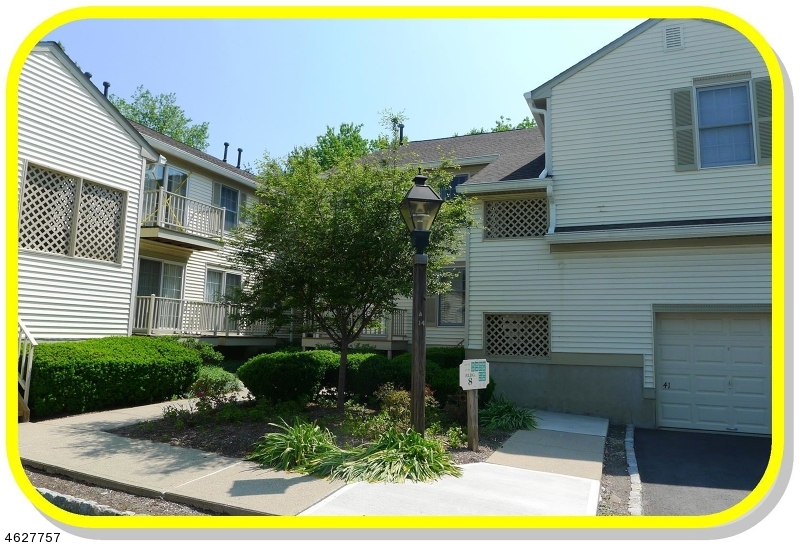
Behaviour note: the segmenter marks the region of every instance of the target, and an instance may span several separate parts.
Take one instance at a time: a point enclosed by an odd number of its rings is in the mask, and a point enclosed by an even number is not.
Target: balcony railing
[[[23,422],[27,422],[30,417],[30,412],[28,406],[32,369],[34,352],[35,348],[38,344],[21,320],[18,320],[18,388],[19,404],[18,402],[19,417],[22,417]]]
[[[158,227],[207,238],[221,239],[223,236],[225,209],[214,206],[160,189],[144,191],[142,199],[142,227]]]
[[[235,307],[228,304],[151,296],[137,296],[135,309],[133,333],[152,335],[165,334],[220,335],[265,336],[268,332],[268,326],[265,320],[250,324],[244,324],[234,318]]]
[[[390,315],[380,320],[379,323],[372,327],[365,327],[358,339],[386,340],[389,341],[406,339],[405,326],[405,309],[392,309],[392,311]],[[328,337],[323,333],[318,331],[312,334],[314,338],[319,338]]]

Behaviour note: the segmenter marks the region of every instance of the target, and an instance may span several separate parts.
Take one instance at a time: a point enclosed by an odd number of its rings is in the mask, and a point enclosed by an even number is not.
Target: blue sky
[[[370,139],[381,132],[379,111],[388,108],[407,114],[406,133],[411,140],[447,137],[478,127],[489,129],[502,114],[516,123],[531,114],[521,96],[639,24],[642,19],[600,20],[530,20],[81,20],[62,26],[46,37],[62,43],[71,58],[92,75],[97,86],[109,80],[112,94],[128,99],[139,84],[155,93],[175,93],[179,104],[193,120],[210,122],[209,153],[221,157],[225,140],[235,149],[244,148],[243,163],[253,162],[267,150],[272,157],[285,156],[295,145],[312,144],[325,128],[345,122],[364,123],[362,134]]]

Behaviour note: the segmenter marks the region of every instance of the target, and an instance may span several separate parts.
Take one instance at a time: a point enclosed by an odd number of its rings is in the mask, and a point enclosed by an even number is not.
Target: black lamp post
[[[410,232],[412,244],[416,250],[413,269],[412,340],[411,416],[413,428],[417,432],[424,435],[425,425],[424,404],[425,392],[425,326],[426,270],[428,259],[425,250],[430,240],[430,230],[442,203],[442,199],[431,187],[426,185],[427,177],[420,174],[414,177],[414,185],[408,192],[400,205],[400,212]]]

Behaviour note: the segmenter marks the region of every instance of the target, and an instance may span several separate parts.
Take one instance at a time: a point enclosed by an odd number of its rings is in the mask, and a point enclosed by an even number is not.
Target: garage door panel
[[[657,379],[657,414],[658,426],[707,430],[767,434],[771,433],[771,357],[770,314],[696,313],[657,313],[656,318],[655,369]]]

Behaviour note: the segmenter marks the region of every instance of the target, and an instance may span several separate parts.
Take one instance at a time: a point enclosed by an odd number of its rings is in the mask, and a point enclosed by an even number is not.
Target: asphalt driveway
[[[772,438],[643,429],[635,429],[634,446],[642,485],[643,515],[705,515],[719,512],[735,505],[747,496],[757,485],[764,473],[769,460]]]

